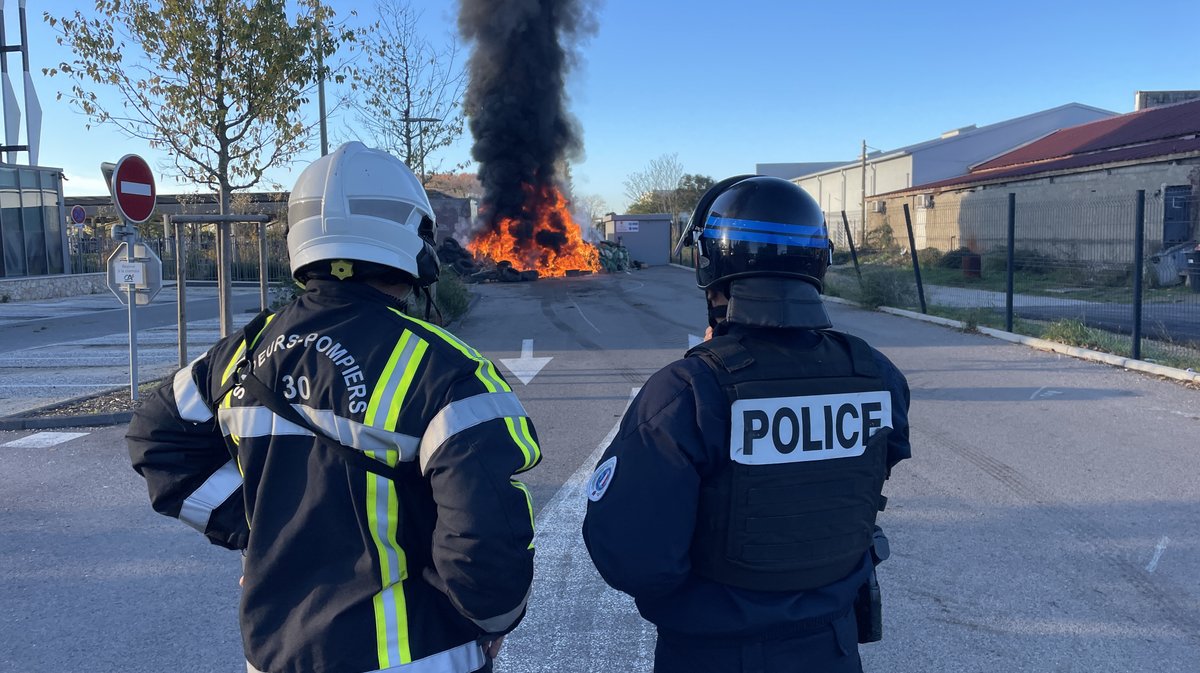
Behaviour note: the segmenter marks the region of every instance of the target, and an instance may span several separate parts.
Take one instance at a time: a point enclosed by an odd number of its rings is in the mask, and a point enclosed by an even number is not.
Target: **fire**
[[[537,270],[541,277],[564,276],[570,270],[600,271],[598,250],[583,240],[580,229],[571,216],[566,199],[557,187],[524,185],[525,197],[520,218],[500,217],[487,229],[466,246],[477,257],[485,257],[497,262],[509,260],[517,270]],[[482,215],[486,218],[489,207],[484,205]]]

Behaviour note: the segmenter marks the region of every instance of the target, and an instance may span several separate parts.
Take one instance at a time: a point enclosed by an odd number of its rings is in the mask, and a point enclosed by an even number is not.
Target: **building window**
[[[7,166],[0,166],[0,277],[15,277],[60,274],[66,271],[63,246],[64,242],[64,228],[57,171]]]
[[[25,252],[25,243],[20,216],[20,195],[17,179],[17,170],[0,166],[0,235],[3,239],[3,249],[4,275],[10,277],[28,275]]]

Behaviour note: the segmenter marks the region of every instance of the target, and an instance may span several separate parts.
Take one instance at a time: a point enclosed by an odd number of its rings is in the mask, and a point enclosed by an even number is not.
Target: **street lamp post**
[[[410,164],[413,156],[412,147],[412,133],[408,129],[408,125],[415,123],[441,122],[443,119],[430,117],[411,117],[407,109],[405,116],[400,118],[400,121],[406,124],[405,140],[406,148],[406,156]],[[423,129],[418,129],[418,138],[420,158],[419,175],[423,185],[426,179],[425,170],[425,158],[423,144]]]

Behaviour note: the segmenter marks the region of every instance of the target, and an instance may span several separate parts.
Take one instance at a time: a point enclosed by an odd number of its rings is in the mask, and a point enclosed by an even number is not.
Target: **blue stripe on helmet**
[[[776,233],[790,236],[811,237],[827,237],[825,226],[790,224],[731,218],[726,218],[710,215],[705,225],[706,229],[711,227],[722,230],[727,229],[737,229]]]
[[[822,250],[828,249],[829,239],[825,236],[789,236],[729,229],[723,229],[713,238],[719,238],[736,241],[742,241],[814,248]]]

